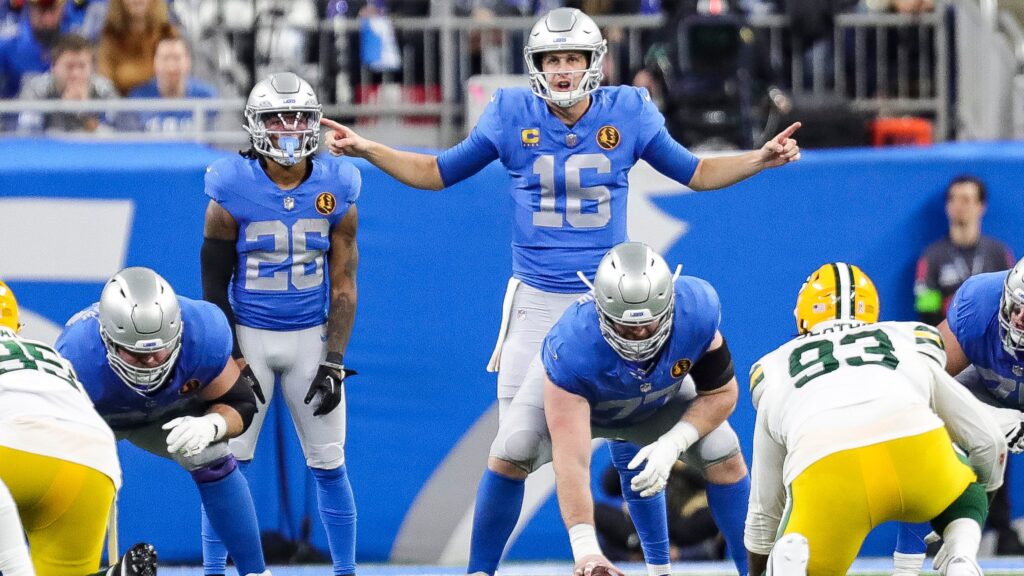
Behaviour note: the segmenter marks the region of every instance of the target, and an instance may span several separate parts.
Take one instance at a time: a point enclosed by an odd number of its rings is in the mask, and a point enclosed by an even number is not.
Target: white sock
[[[671,564],[655,565],[647,563],[646,565],[648,573],[648,576],[665,576],[671,574]]]
[[[918,554],[909,554],[898,552],[894,552],[893,557],[893,563],[894,567],[893,576],[916,576],[921,572],[926,556],[924,553]]]
[[[979,548],[982,534],[981,528],[975,520],[967,518],[959,518],[949,523],[943,532],[944,548],[950,556],[954,557],[958,556],[976,560],[977,553]]]

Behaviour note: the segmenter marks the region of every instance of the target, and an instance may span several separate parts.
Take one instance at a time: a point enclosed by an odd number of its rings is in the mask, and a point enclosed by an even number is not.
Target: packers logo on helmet
[[[13,293],[9,287],[4,282],[0,281],[0,327],[8,328],[16,332],[20,329],[20,321],[18,305]]]
[[[798,295],[794,313],[799,334],[804,334],[810,331],[819,323],[830,320],[845,320],[872,323],[876,322],[879,316],[879,299],[877,291],[872,281],[859,267],[841,262],[832,262],[820,267],[807,278]]]

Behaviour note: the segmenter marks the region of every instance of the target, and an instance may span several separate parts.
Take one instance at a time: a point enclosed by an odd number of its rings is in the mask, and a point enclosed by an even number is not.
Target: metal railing
[[[355,68],[341,66],[332,51],[341,38],[350,43],[359,32],[359,19],[333,19],[315,23],[302,31],[318,38],[320,49],[312,62],[287,62],[264,55],[259,58],[268,69],[295,69],[314,65],[316,78],[309,78],[327,102],[324,115],[383,130],[383,139],[407,144],[410,132],[422,135],[413,143],[438,147],[450,145],[460,138],[466,80],[475,73],[523,74],[522,44],[534,18],[502,17],[484,21],[455,17],[392,18],[402,55],[399,70],[380,73],[363,64]],[[919,114],[934,118],[937,140],[945,139],[950,127],[950,48],[954,42],[941,5],[932,13],[916,15],[884,14],[843,14],[836,16],[831,60],[805,57],[808,48],[791,32],[785,15],[753,15],[745,23],[769,48],[771,62],[779,64],[782,84],[789,86],[795,95],[828,96],[845,101],[856,109],[884,115]],[[0,102],[0,117],[21,112],[87,111],[116,113],[174,111],[188,111],[196,119],[186,132],[99,134],[97,138],[180,139],[223,144],[245,143],[246,135],[240,128],[242,101],[238,99],[210,100],[126,100],[106,102]],[[630,83],[630,74],[642,65],[649,36],[667,24],[662,16],[617,16],[595,18],[609,36],[610,84]],[[254,37],[278,25],[257,19]],[[211,111],[217,113],[216,123],[204,120]]]

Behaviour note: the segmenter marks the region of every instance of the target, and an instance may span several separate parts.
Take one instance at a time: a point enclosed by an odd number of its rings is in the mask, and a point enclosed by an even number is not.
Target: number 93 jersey
[[[546,102],[524,87],[498,90],[467,141],[490,153],[494,151],[513,179],[511,194],[514,205],[513,275],[533,287],[549,292],[570,293],[587,291],[575,274],[579,270],[592,277],[601,258],[611,247],[626,240],[628,173],[663,128],[664,118],[651,101],[646,90],[633,87],[602,87],[591,94],[591,106],[571,129],[552,113]],[[677,176],[687,183],[697,166],[698,159],[680,147],[684,156]],[[438,162],[445,163],[444,153]]]
[[[231,214],[238,226],[236,248],[238,259],[229,295],[237,323],[248,327],[273,330],[299,330],[323,324],[326,319],[329,292],[326,255],[330,247],[330,232],[356,201],[360,192],[361,178],[357,169],[347,161],[316,156],[312,158],[312,174],[293,190],[281,190],[266,174],[257,159],[234,157],[219,160],[208,167],[205,178],[205,193]]]
[[[591,406],[591,422],[601,427],[623,427],[642,422],[679,393],[690,370],[712,343],[720,323],[720,307],[718,295],[708,282],[695,277],[683,276],[676,280],[672,332],[651,366],[644,370],[620,357],[607,342],[601,332],[595,302],[589,294],[569,307],[547,336],[542,346],[541,359],[548,377],[556,386],[586,399]],[[696,394],[691,385],[681,392],[691,396]]]
[[[784,447],[786,455],[783,476],[787,484],[811,464],[832,453],[926,432],[944,425],[930,407],[933,395],[933,370],[944,373],[946,355],[939,332],[931,326],[912,322],[887,322],[868,324],[834,321],[820,324],[812,331],[796,338],[763,357],[751,367],[750,388],[757,411],[757,430],[766,433],[773,443]]]

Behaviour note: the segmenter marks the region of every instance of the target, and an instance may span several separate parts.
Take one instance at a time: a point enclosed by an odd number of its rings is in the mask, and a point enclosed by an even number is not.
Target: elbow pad
[[[697,390],[705,392],[715,390],[724,386],[735,376],[733,363],[727,342],[723,339],[722,345],[717,349],[707,352],[699,358],[690,373],[694,381]]]
[[[257,398],[255,390],[260,387],[248,366],[240,375],[230,390],[212,402],[214,404],[225,404],[239,413],[243,423],[242,433],[249,428],[258,409]]]

